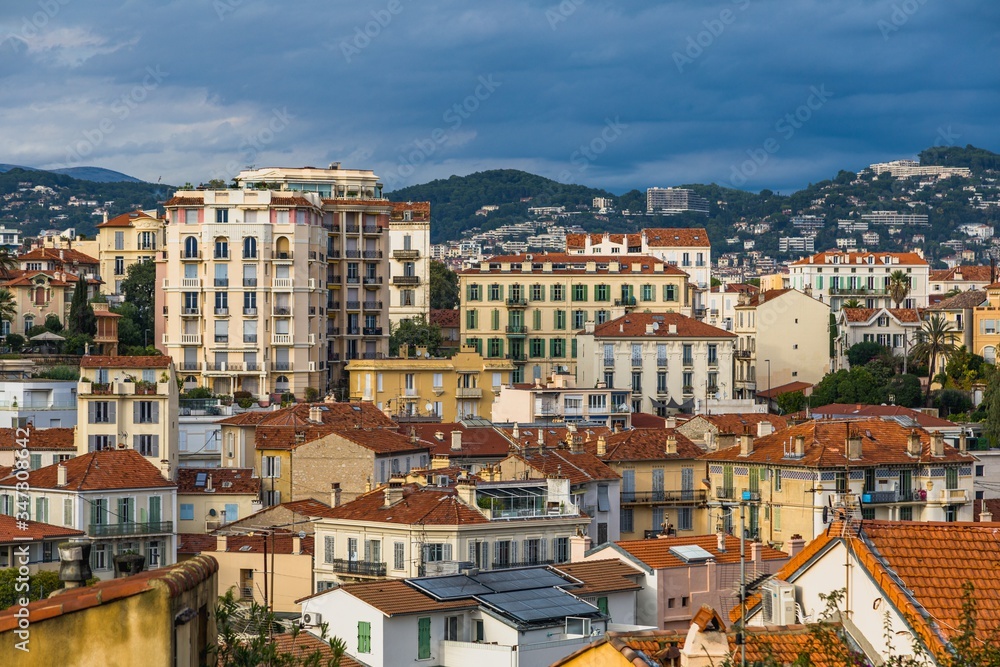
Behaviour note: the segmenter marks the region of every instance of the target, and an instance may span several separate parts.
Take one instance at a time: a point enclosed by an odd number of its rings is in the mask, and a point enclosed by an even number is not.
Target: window
[[[449,543],[433,543],[424,545],[424,563],[429,562],[450,561],[452,558],[452,545]]]
[[[949,490],[953,490],[958,489],[958,467],[950,467],[945,469],[946,489]]]
[[[478,301],[482,299],[481,292],[481,286],[478,284],[467,284],[467,300],[472,301]]]
[[[781,531],[781,505],[775,505],[772,509],[772,526],[775,531]]]
[[[70,497],[63,500],[63,526],[74,526],[73,505],[73,501]]]
[[[405,570],[405,544],[402,542],[394,542],[393,547],[393,566],[395,570]]]
[[[634,532],[634,512],[632,508],[621,508],[620,513],[620,531],[623,533],[629,533]]]
[[[280,465],[281,461],[279,457],[275,456],[264,456],[262,459],[262,477],[267,478],[276,478],[280,477]]]
[[[909,521],[913,521],[913,508],[908,506],[904,506],[899,508],[899,516],[900,520]]]
[[[835,486],[836,492],[841,493],[846,493],[848,490],[848,481],[847,474],[841,471],[835,473]]]
[[[583,329],[585,325],[586,321],[586,311],[580,310],[574,310],[572,316],[573,320],[573,326],[574,330]]]
[[[673,302],[677,301],[677,287],[674,285],[664,285],[663,290],[663,300],[669,302]]]
[[[124,250],[124,231],[116,231],[114,234],[114,250]]]
[[[595,320],[596,324],[602,324],[608,321],[610,317],[610,313],[606,310],[596,310],[595,313]]]
[[[678,525],[676,529],[686,531],[693,530],[693,509],[689,507],[678,509]]]
[[[228,241],[227,237],[220,237],[215,240],[215,248],[214,255],[216,259],[225,259],[229,258]]]
[[[425,660],[431,658],[431,619],[428,617],[418,618],[418,651],[417,660]]]
[[[588,301],[588,285],[572,285],[572,301]]]
[[[608,301],[610,298],[610,286],[605,284],[595,285],[594,296],[594,301]]]
[[[503,286],[495,283],[488,286],[488,300],[493,301],[499,301],[503,299]]]
[[[115,403],[108,401],[96,401],[88,403],[88,409],[89,415],[88,423],[111,423],[115,418]]]
[[[254,237],[245,237],[243,241],[243,259],[257,259],[257,239]]]
[[[544,301],[544,287],[539,284],[535,284],[531,286],[530,292],[531,300],[534,301]]]
[[[135,519],[135,498],[119,498],[117,505],[117,523],[122,524],[134,523]]]
[[[449,616],[444,619],[445,632],[444,637],[445,641],[459,641],[460,625],[460,617],[456,616]]]
[[[49,519],[48,508],[48,498],[38,497],[36,499],[35,516],[33,520],[44,523],[48,523]]]
[[[554,328],[557,330],[564,330],[566,327],[566,310],[554,310]]]
[[[116,256],[114,260],[114,275],[119,276],[125,274],[125,264],[123,256]]]
[[[152,540],[146,543],[146,553],[147,563],[149,567],[159,567],[161,564],[161,542],[158,540]]]
[[[565,287],[560,284],[552,285],[550,289],[551,301],[561,301],[565,300]]]
[[[194,503],[181,503],[180,506],[180,520],[185,521],[189,521],[194,520]]]
[[[215,210],[215,223],[228,223],[228,213],[229,209],[225,208],[219,208]]]
[[[93,547],[91,559],[92,561],[91,566],[93,570],[108,570],[107,545],[100,544]]]
[[[640,293],[642,301],[651,301],[655,300],[655,290],[653,285],[646,284],[648,285],[642,285]]]
[[[138,401],[133,404],[134,410],[134,422],[144,424],[158,423],[159,411],[159,404],[153,401]]]
[[[364,621],[358,621],[358,653],[371,653],[371,629],[370,622]]]
[[[433,387],[435,390],[439,390],[443,389],[443,373],[433,373]]]
[[[556,563],[562,563],[569,560],[569,537],[558,537],[553,539],[553,558]]]
[[[774,491],[779,492],[782,490],[782,471],[779,467],[772,470],[772,479],[773,487]]]
[[[545,340],[540,338],[531,338],[529,344],[529,353],[531,357],[536,358],[545,357]]]
[[[642,371],[633,371],[632,374],[632,389],[633,393],[642,393]]]
[[[155,457],[159,456],[159,451],[158,434],[138,434],[133,436],[133,448],[143,456],[148,457]]]
[[[663,371],[657,372],[657,393],[663,394],[668,392],[667,385],[667,373]]]
[[[560,358],[565,356],[565,339],[559,338],[554,338],[550,340],[550,356]]]
[[[498,309],[493,309],[491,312],[491,330],[496,331],[500,329],[500,313]]]
[[[473,619],[474,627],[474,634],[473,641],[478,642],[485,642],[484,623],[483,619]]]
[[[465,327],[468,329],[478,329],[478,311],[474,309],[471,309],[466,311],[467,326]]]

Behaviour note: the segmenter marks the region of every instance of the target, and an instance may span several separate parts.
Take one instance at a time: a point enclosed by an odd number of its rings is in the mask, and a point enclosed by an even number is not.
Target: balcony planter
[[[114,578],[131,576],[139,573],[143,571],[145,566],[145,556],[132,552],[127,552],[113,557]]]

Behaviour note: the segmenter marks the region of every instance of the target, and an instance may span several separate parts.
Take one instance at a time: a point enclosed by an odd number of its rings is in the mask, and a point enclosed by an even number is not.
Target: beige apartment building
[[[427,358],[425,348],[409,349],[403,345],[398,358],[351,360],[348,365],[350,401],[373,401],[379,409],[401,420],[414,417],[436,417],[448,423],[476,416],[492,420],[493,405],[503,386],[509,384],[514,365],[509,359],[484,359],[474,348],[465,347],[450,358]]]
[[[832,250],[818,253],[791,263],[789,267],[788,286],[792,289],[804,291],[810,289],[813,296],[829,305],[832,311],[839,311],[844,303],[856,300],[865,308],[896,307],[889,293],[889,278],[895,271],[901,271],[907,275],[910,287],[905,299],[899,306],[906,309],[927,307],[929,297],[929,264],[920,254],[913,252],[896,253],[886,252],[864,252]]]
[[[142,261],[153,261],[156,257],[156,251],[164,246],[165,234],[165,221],[157,217],[155,211],[136,210],[116,217],[97,225],[98,258],[100,263],[100,275],[105,283],[103,290],[111,303],[121,303],[121,284],[127,275],[128,267]]]
[[[96,451],[131,449],[137,451],[167,479],[174,479],[178,462],[177,442],[178,389],[172,361],[169,356],[126,356],[114,357],[84,356],[80,363],[80,379],[77,386],[78,414],[76,433],[77,456]]]
[[[430,308],[430,202],[394,202],[388,225],[388,241],[390,260],[388,264],[389,321],[393,326],[402,321],[422,317],[428,321]]]
[[[553,373],[575,372],[578,353],[576,335],[590,320],[598,325],[636,310],[654,310],[658,312],[677,312],[690,316],[692,311],[692,289],[686,272],[664,260],[646,256],[578,255],[559,253],[531,253],[493,257],[459,274],[461,297],[461,336],[463,344],[473,346],[488,359],[508,358],[515,363],[512,379],[515,383],[549,378]]]

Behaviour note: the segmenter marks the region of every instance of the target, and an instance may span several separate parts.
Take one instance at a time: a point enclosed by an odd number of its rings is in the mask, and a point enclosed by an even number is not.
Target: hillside
[[[86,166],[65,168],[49,170],[42,170],[18,165],[0,164],[0,174],[15,169],[30,171],[47,171],[51,173],[66,175],[76,179],[103,183],[118,182],[124,182],[141,183],[141,180],[123,173],[98,167]]]

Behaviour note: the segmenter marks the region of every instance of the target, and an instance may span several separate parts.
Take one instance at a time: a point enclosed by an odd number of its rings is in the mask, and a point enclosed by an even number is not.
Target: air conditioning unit
[[[791,625],[796,623],[796,610],[795,587],[787,582],[776,579],[771,579],[764,583],[761,589],[762,606],[764,623],[772,625]]]
[[[322,615],[318,613],[312,612],[307,612],[302,615],[302,621],[303,625],[308,626],[318,626],[322,624]]]
[[[206,526],[205,531],[212,531],[217,529],[221,526],[219,521],[206,521]]]

